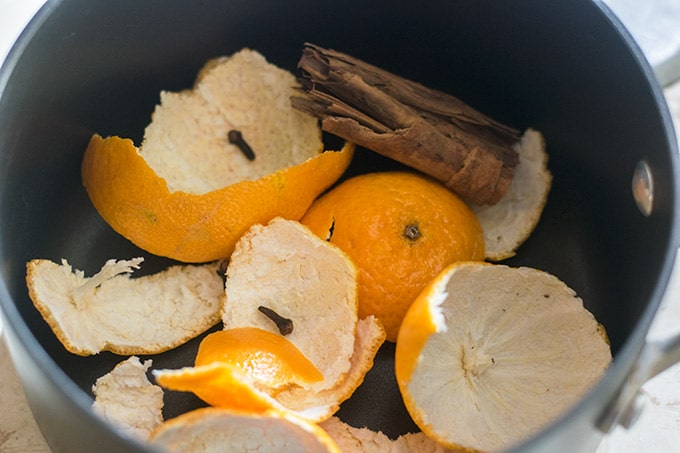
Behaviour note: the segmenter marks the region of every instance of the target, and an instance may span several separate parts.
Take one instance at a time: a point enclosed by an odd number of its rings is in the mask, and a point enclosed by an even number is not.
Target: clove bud
[[[276,312],[270,308],[263,306],[259,306],[257,309],[275,323],[281,335],[287,335],[293,332],[293,321],[280,315]]]
[[[227,136],[229,143],[233,144],[239,148],[239,149],[249,161],[254,161],[255,157],[254,151],[252,149],[243,137],[241,132],[237,130],[230,130]]]

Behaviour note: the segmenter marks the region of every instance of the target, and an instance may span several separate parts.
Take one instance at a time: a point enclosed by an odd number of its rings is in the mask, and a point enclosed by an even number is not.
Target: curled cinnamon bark
[[[298,66],[303,72],[299,80],[303,88],[301,95],[292,98],[292,106],[319,118],[324,130],[412,167],[435,178],[466,199],[480,205],[497,203],[509,189],[518,157],[512,146],[519,140],[519,131],[502,124],[480,113],[457,98],[400,77],[345,54],[306,43]]]

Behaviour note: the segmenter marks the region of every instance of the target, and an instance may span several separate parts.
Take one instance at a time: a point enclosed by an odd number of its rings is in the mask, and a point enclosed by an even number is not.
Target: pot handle
[[[642,350],[635,365],[616,397],[607,407],[597,424],[598,428],[604,433],[608,433],[618,424],[627,429],[631,427],[641,413],[645,399],[641,391],[643,385],[659,373],[680,362],[680,334],[675,335],[661,340],[647,341]]]

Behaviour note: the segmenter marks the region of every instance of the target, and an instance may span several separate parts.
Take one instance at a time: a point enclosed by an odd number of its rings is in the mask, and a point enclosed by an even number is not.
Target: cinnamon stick
[[[301,95],[292,97],[292,106],[321,119],[322,129],[412,167],[435,178],[463,197],[476,204],[495,204],[503,197],[510,185],[518,157],[512,146],[519,140],[519,131],[491,119],[453,96],[392,74],[384,70],[342,53],[306,43],[298,66],[301,70],[300,82],[303,88]]]

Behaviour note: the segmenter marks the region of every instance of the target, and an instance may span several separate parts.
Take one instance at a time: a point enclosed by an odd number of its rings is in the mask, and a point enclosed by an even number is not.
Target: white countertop
[[[617,427],[599,446],[597,453],[639,453],[680,452],[680,363],[657,376],[646,384],[643,389],[646,399],[646,406],[636,424],[629,431]],[[21,385],[16,375],[4,341],[0,341],[0,400],[4,409],[0,412],[0,453],[48,453],[49,450],[35,422],[25,399]],[[4,59],[6,53],[24,25],[44,0],[0,0],[0,62]],[[676,265],[668,291],[649,334],[649,339],[658,339],[680,333],[680,265]],[[680,81],[666,89],[665,94],[676,124],[676,129],[680,131]],[[662,13],[666,21],[675,13],[675,24],[680,24],[680,4],[675,0],[658,0],[665,4]],[[636,36],[652,62],[660,56],[652,53],[655,36],[646,36],[641,33]],[[626,16],[631,0],[608,0],[614,9],[625,21],[630,19]],[[678,46],[670,50],[666,47],[663,52],[672,53],[678,51]],[[634,4],[650,4],[636,0]]]

